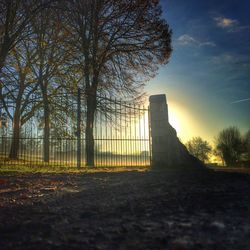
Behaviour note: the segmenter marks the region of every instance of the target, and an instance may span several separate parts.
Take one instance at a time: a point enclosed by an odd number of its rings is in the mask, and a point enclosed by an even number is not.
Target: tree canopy
[[[236,166],[237,162],[239,162],[240,158],[241,155],[244,150],[243,147],[242,138],[240,132],[238,128],[234,126],[232,126],[222,130],[219,134],[216,141],[216,149],[221,155],[227,166]]]
[[[187,148],[190,153],[194,156],[196,157],[203,162],[207,161],[209,158],[209,153],[211,152],[212,148],[206,140],[204,140],[200,137],[194,137],[186,143]]]

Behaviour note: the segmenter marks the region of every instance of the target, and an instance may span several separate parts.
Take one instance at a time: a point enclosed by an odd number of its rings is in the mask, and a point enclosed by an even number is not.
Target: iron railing
[[[43,155],[44,151],[43,146],[44,142],[42,116],[42,111],[37,113],[27,122],[22,126],[19,141],[18,155],[17,159],[11,159],[9,156],[11,144],[16,143],[12,137],[13,131],[13,122],[2,113],[0,133],[0,165],[10,165],[21,164],[37,166],[49,165],[52,166],[84,166],[86,162],[85,143],[85,128],[86,108],[84,94],[78,91],[78,98],[76,93],[58,95],[52,106],[50,129],[49,148],[49,161],[45,162]],[[95,114],[94,133],[95,151],[94,149],[95,162],[95,166],[149,166],[151,161],[150,139],[149,126],[149,112],[147,108],[132,103],[114,99],[106,96],[97,96],[97,110]]]

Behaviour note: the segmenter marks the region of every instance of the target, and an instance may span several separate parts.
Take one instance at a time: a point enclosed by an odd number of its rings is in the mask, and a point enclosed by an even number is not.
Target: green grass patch
[[[12,172],[25,173],[70,173],[74,174],[81,173],[86,173],[107,172],[113,172],[134,171],[145,171],[149,170],[149,167],[141,167],[137,166],[133,167],[120,167],[114,166],[106,167],[82,167],[79,169],[75,168],[77,167],[58,166],[38,165],[25,165],[19,164],[21,165],[4,165],[0,166],[0,173],[8,173]]]

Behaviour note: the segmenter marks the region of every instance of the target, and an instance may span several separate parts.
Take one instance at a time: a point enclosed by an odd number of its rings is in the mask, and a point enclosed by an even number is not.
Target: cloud
[[[225,16],[217,16],[212,19],[214,20],[217,27],[224,29],[228,32],[235,33],[235,32],[239,32],[243,31],[247,29],[250,29],[250,26],[242,26],[238,20],[224,17]]]
[[[217,45],[213,42],[210,41],[206,42],[200,43],[200,46],[209,46],[214,47]]]
[[[235,104],[243,102],[250,101],[250,98],[246,98],[246,99],[237,100],[233,102],[231,102],[231,104]]]
[[[224,53],[219,55],[213,56],[211,57],[210,62],[214,64],[225,65],[232,64],[240,66],[244,69],[248,69],[249,67],[250,60],[250,56],[241,54],[229,53]]]
[[[190,36],[186,34],[182,35],[177,39],[180,44],[185,45],[193,44],[197,44],[197,40]]]
[[[235,61],[235,57],[234,56],[230,54],[225,53],[220,55],[214,56],[211,58],[211,62],[215,64],[224,64],[233,63]]]
[[[239,22],[237,20],[223,17],[221,16],[217,17],[215,17],[214,20],[215,21],[217,26],[223,28],[231,28],[237,26],[238,26]]]
[[[214,42],[210,41],[203,42],[187,34],[184,34],[180,36],[177,40],[180,45],[195,45],[200,47],[205,46],[209,46],[214,47],[217,45]]]

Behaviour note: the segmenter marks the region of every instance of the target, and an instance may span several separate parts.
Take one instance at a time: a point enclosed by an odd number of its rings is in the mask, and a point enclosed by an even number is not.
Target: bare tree
[[[68,12],[67,21],[69,29],[74,39],[71,43],[82,69],[84,80],[82,85],[85,90],[86,96],[87,115],[86,120],[86,146],[87,166],[94,166],[94,147],[93,126],[95,114],[97,106],[97,93],[105,91],[125,97],[137,97],[146,80],[154,76],[157,71],[159,64],[167,63],[171,53],[171,31],[166,21],[162,19],[159,1],[148,0],[144,1],[135,0],[131,1],[123,0],[119,1],[113,0],[84,0],[78,1],[68,1]]]
[[[0,0],[0,11],[1,9],[0,16],[0,74],[1,72],[8,54],[27,34],[26,29],[28,25],[30,20],[35,16],[43,9],[49,7],[51,3],[55,2],[55,0],[41,0],[43,1],[37,0]]]
[[[1,103],[9,117],[13,123],[13,136],[10,157],[16,159],[18,155],[19,141],[21,127],[32,117],[39,108],[39,112],[38,116],[43,119],[44,133],[44,161],[49,162],[49,158],[50,116],[50,106],[53,106],[53,114],[58,114],[57,110],[63,110],[56,102],[59,99],[54,96],[59,89],[69,89],[67,80],[71,80],[71,88],[75,87],[72,78],[75,73],[75,67],[66,65],[66,57],[68,59],[69,49],[64,46],[68,35],[66,31],[62,29],[59,10],[54,10],[50,8],[52,3],[61,2],[54,0],[45,0],[41,1],[33,0],[12,0],[8,1],[0,0],[0,5],[3,10],[0,14],[0,43],[1,67],[5,65],[0,84]],[[39,95],[39,102],[32,106],[31,104],[34,98],[34,92]],[[41,110],[43,110],[43,116],[41,116]],[[11,106],[8,104],[11,100]],[[65,81],[61,80],[65,77]]]
[[[186,146],[188,150],[192,155],[196,157],[203,162],[207,161],[209,158],[209,154],[212,150],[212,148],[206,140],[204,140],[200,137],[194,137],[186,143]]]
[[[227,166],[235,166],[240,159],[241,154],[243,149],[242,144],[242,140],[239,129],[236,127],[232,126],[225,129],[220,132],[217,138],[216,149],[219,153],[221,153],[223,159]]]
[[[248,130],[246,134],[245,134],[243,138],[244,148],[244,152],[246,156],[247,157],[245,157],[248,162],[250,162],[250,130]]]
[[[64,40],[68,36],[62,30],[61,22],[58,14],[55,10],[47,9],[42,11],[31,21],[33,46],[36,48],[37,52],[36,60],[32,64],[32,70],[37,79],[41,93],[43,105],[43,118],[44,134],[43,143],[44,161],[49,163],[50,141],[49,142],[50,135],[50,121],[51,117],[50,104],[50,98],[66,85],[60,80],[67,74],[67,70],[63,68],[68,57],[67,49],[64,46]]]
[[[2,75],[2,87],[0,93],[0,97],[1,103],[6,113],[12,122],[12,138],[11,147],[9,155],[10,159],[17,159],[18,155],[20,136],[22,126],[32,117],[37,109],[42,106],[40,101],[36,102],[40,96],[37,93],[39,85],[33,77],[30,62],[36,56],[34,50],[32,50],[30,42],[24,41],[14,49],[12,51],[7,60],[6,66],[3,68]]]

